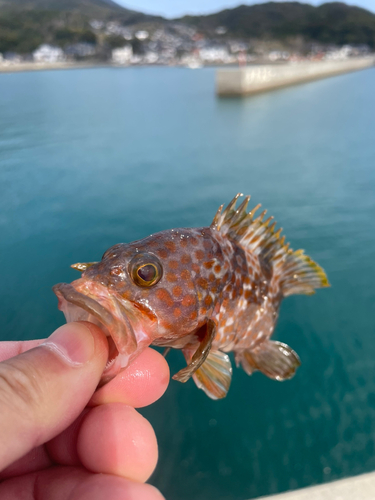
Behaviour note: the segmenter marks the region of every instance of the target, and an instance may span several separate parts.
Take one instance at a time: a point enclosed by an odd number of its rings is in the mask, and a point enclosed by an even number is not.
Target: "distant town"
[[[16,69],[17,65],[52,65],[68,63],[103,63],[120,66],[158,65],[197,68],[208,65],[242,65],[258,63],[274,63],[307,60],[340,60],[352,57],[359,57],[370,53],[370,48],[366,44],[356,45],[345,44],[341,46],[325,44],[311,43],[308,50],[287,50],[280,42],[250,41],[228,38],[225,27],[219,25],[214,32],[216,36],[208,38],[202,34],[195,28],[178,23],[151,31],[132,29],[113,21],[108,22],[92,19],[89,24],[99,40],[101,36],[116,40],[116,47],[105,46],[87,42],[80,42],[61,47],[45,43],[29,54],[19,54],[15,52],[0,53],[0,68]]]
[[[94,65],[133,66],[145,65],[178,66],[193,68],[212,65],[278,64],[285,62],[337,60],[364,56],[375,51],[375,13],[336,1],[317,6],[296,2],[272,2],[250,5],[244,5],[203,16],[187,16],[173,20],[129,10],[110,0],[11,0],[0,0],[0,70],[41,69],[45,67],[68,67]]]

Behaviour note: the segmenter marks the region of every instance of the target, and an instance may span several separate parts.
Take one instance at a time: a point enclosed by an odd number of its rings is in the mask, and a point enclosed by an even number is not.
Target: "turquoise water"
[[[236,369],[227,399],[212,402],[190,382],[184,385],[173,381],[163,399],[143,412],[154,424],[160,445],[160,462],[151,482],[159,487],[169,500],[241,500],[375,470],[375,282],[374,261],[375,239],[375,68],[240,100],[218,100],[214,94],[214,69],[190,70],[171,68],[134,68],[0,74],[0,252],[3,273],[0,282],[0,333],[2,340],[44,337],[64,321],[50,286],[78,277],[69,267],[72,262],[97,260],[109,246],[121,241],[130,241],[169,227],[209,225],[218,206],[239,191],[252,194],[252,204],[261,202],[280,223],[293,248],[302,247],[325,268],[333,287],[312,297],[294,296],[284,301],[275,337],[293,346],[303,361],[295,379],[281,384],[256,373],[252,378]],[[171,354],[172,372],[182,366],[181,354]]]

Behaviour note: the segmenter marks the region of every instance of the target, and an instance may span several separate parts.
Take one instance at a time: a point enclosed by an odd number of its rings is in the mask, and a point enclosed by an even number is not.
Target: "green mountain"
[[[318,42],[325,44],[366,44],[375,50],[375,15],[364,9],[336,2],[324,4],[318,7],[298,2],[268,3],[253,5],[245,5],[204,16],[188,16],[172,21],[127,9],[110,0],[0,0],[0,52],[14,51],[23,54],[29,53],[42,43],[51,43],[62,47],[77,42],[97,43],[102,49],[123,44],[125,40],[120,36],[109,36],[93,29],[90,23],[93,19],[101,21],[116,21],[124,26],[135,26],[145,28],[151,31],[157,27],[170,25],[176,22],[194,27],[208,38],[223,39],[246,39],[287,42],[293,39],[301,39],[303,43]],[[222,35],[218,35],[217,27],[224,27],[227,32]]]
[[[339,2],[327,3],[317,7],[297,2],[286,2],[280,3],[270,2],[251,6],[243,5],[233,9],[227,9],[214,14],[202,16],[186,16],[180,19],[181,22],[194,26],[205,33],[213,35],[217,27],[221,26],[227,28],[227,36],[231,37],[282,40],[289,37],[302,36],[305,40],[325,43],[348,44],[366,44],[375,48],[375,14],[361,8],[347,5]]]
[[[56,12],[75,12],[89,17],[93,17],[101,20],[120,15],[122,17],[131,19],[135,15],[138,19],[146,17],[151,18],[154,16],[147,16],[141,13],[130,10],[123,7],[111,0],[0,0],[0,13],[30,12],[35,11],[41,12],[45,11]]]
[[[90,24],[90,20],[109,21],[117,21],[123,25],[136,25],[140,23],[160,22],[161,18],[145,14],[124,8],[110,0],[0,0],[0,52],[14,51],[22,54],[31,52],[42,43],[50,43],[61,46],[78,42],[101,43]]]

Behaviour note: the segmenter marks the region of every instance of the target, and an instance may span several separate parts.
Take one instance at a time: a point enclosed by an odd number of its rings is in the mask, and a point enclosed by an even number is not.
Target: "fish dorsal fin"
[[[302,364],[297,354],[286,344],[276,341],[266,340],[253,349],[244,350],[236,356],[236,361],[240,362],[243,369],[249,375],[258,370],[270,378],[280,381],[286,380],[293,377],[297,368]]]
[[[205,361],[199,369],[193,374],[193,379],[198,388],[202,389],[210,398],[215,400],[224,398],[227,394],[231,382],[232,374],[232,368],[230,359],[228,355],[219,351],[210,351]]]
[[[301,250],[293,251],[289,250],[280,262],[278,267],[276,263],[276,270],[280,275],[280,286],[284,297],[295,294],[304,294],[309,295],[315,293],[314,288],[330,287],[326,274],[322,268]]]
[[[239,246],[257,256],[267,265],[272,265],[274,275],[279,278],[281,290],[284,296],[295,294],[313,294],[315,288],[330,286],[325,273],[322,268],[300,250],[294,251],[289,248],[289,244],[285,244],[285,236],[280,237],[282,229],[275,230],[276,222],[271,223],[273,216],[264,221],[265,209],[258,217],[254,218],[256,211],[261,207],[260,203],[249,212],[245,211],[251,196],[246,196],[242,204],[236,209],[235,204],[242,194],[238,193],[225,209],[221,206],[216,214],[210,227],[234,240]]]

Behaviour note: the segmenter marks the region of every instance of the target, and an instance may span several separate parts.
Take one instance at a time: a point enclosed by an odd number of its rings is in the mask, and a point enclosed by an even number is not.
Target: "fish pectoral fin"
[[[186,367],[175,374],[172,378],[183,383],[187,382],[193,374],[205,361],[208,355],[211,348],[212,342],[215,336],[216,332],[216,325],[212,320],[208,320],[206,324],[206,330],[204,335],[200,343],[198,348],[192,357],[190,364]]]
[[[171,347],[166,347],[163,352],[162,355],[165,359],[169,353],[171,349]]]
[[[280,381],[292,378],[296,370],[301,364],[300,360],[296,352],[287,345],[280,342],[266,340],[253,349],[244,350],[237,354],[236,360],[240,362],[245,372],[250,375],[254,372],[258,370],[270,378]]]
[[[232,374],[232,368],[230,359],[228,355],[219,351],[210,351],[205,361],[200,368],[197,369],[193,375],[193,379],[198,388],[202,389],[213,400],[224,398],[227,394],[231,382]]]

